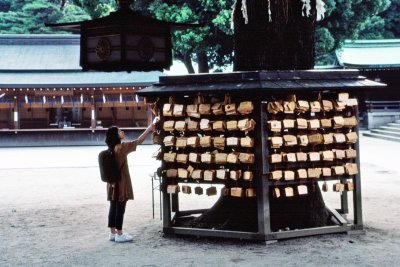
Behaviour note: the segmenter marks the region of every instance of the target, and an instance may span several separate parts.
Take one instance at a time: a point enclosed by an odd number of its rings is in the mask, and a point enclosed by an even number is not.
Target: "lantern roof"
[[[81,29],[81,26],[100,26],[111,25],[123,27],[126,26],[136,26],[134,27],[148,26],[150,25],[171,30],[180,30],[202,26],[199,24],[193,24],[183,23],[169,22],[160,20],[143,15],[141,12],[132,10],[128,8],[121,8],[116,11],[110,13],[110,15],[96,19],[83,21],[53,24],[45,24],[46,26],[67,31],[75,33],[80,33]]]

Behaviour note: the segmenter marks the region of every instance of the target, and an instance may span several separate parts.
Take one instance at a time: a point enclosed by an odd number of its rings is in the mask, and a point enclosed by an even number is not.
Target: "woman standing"
[[[124,132],[115,126],[109,128],[107,132],[105,141],[109,149],[114,152],[116,161],[120,171],[120,178],[119,182],[111,184],[107,182],[107,200],[110,201],[110,206],[108,218],[108,226],[110,229],[109,240],[114,241],[119,243],[132,241],[133,240],[132,236],[122,231],[123,220],[127,201],[134,198],[131,179],[128,166],[127,157],[128,154],[136,150],[137,145],[141,144],[145,140],[149,133],[153,131],[155,124],[159,120],[155,119],[153,123],[135,140],[128,142],[121,142],[125,137]]]

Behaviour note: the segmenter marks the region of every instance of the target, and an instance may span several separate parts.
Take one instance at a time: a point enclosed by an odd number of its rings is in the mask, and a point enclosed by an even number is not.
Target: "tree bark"
[[[190,55],[186,54],[185,55],[179,54],[180,55],[175,55],[175,58],[183,62],[189,74],[191,74],[195,73],[195,72]]]
[[[314,69],[314,44],[316,13],[315,4],[315,0],[311,1],[312,8],[310,17],[306,17],[302,15],[302,2],[299,0],[270,0],[271,12],[271,17],[272,21],[269,21],[268,8],[268,1],[251,0],[247,0],[247,10],[248,22],[246,25],[242,12],[242,1],[236,1],[234,16],[234,51],[235,55],[234,64],[234,71],[241,71],[264,70],[281,70]]]
[[[235,43],[234,71],[314,69],[314,38],[316,15],[315,0],[311,1],[312,8],[310,17],[302,17],[302,2],[298,0],[270,0],[272,21],[269,20],[268,9],[268,0],[247,0],[247,10],[248,24],[246,24],[241,10],[243,1],[237,0],[235,5],[234,18],[235,33],[234,37]],[[325,206],[318,183],[308,185],[308,194],[289,198],[275,198],[270,194],[270,208],[271,230],[276,231],[280,229],[298,229],[325,226],[329,224],[329,213]],[[256,198],[234,198],[229,196],[220,198],[214,206],[194,221],[197,226],[208,228],[215,228],[240,231],[257,231],[258,219]],[[282,192],[284,187],[280,187]]]
[[[318,227],[324,226],[332,224],[330,215],[325,206],[319,186],[316,182],[315,184],[308,185],[309,194],[290,198],[274,198],[271,191],[270,198],[270,220],[271,230],[275,231],[287,229],[300,229]],[[220,198],[211,208],[193,221],[178,226],[186,226],[212,229],[211,228],[224,230],[237,231],[257,232],[258,228],[257,198],[237,198],[229,196],[220,197]],[[280,186],[281,192],[284,190],[284,186]]]
[[[198,72],[201,73],[209,73],[208,58],[205,52],[199,52],[197,53],[198,67]]]

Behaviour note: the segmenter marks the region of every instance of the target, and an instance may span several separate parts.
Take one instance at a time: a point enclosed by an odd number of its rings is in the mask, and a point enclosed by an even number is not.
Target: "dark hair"
[[[106,135],[106,139],[105,141],[107,145],[110,150],[114,151],[114,149],[117,144],[121,144],[121,141],[118,135],[118,128],[117,126],[113,126],[109,128],[108,129]]]

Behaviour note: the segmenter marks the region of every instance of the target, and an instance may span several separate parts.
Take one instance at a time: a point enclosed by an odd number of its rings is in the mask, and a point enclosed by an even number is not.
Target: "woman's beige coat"
[[[126,201],[130,199],[134,199],[131,179],[128,166],[127,155],[132,152],[136,150],[137,144],[137,140],[134,141],[123,143],[116,146],[114,150],[115,152],[116,160],[120,169],[121,174],[121,178],[118,184],[118,192],[114,190],[116,185],[107,183],[107,200],[118,201]],[[118,198],[117,200],[116,197],[119,191]]]

